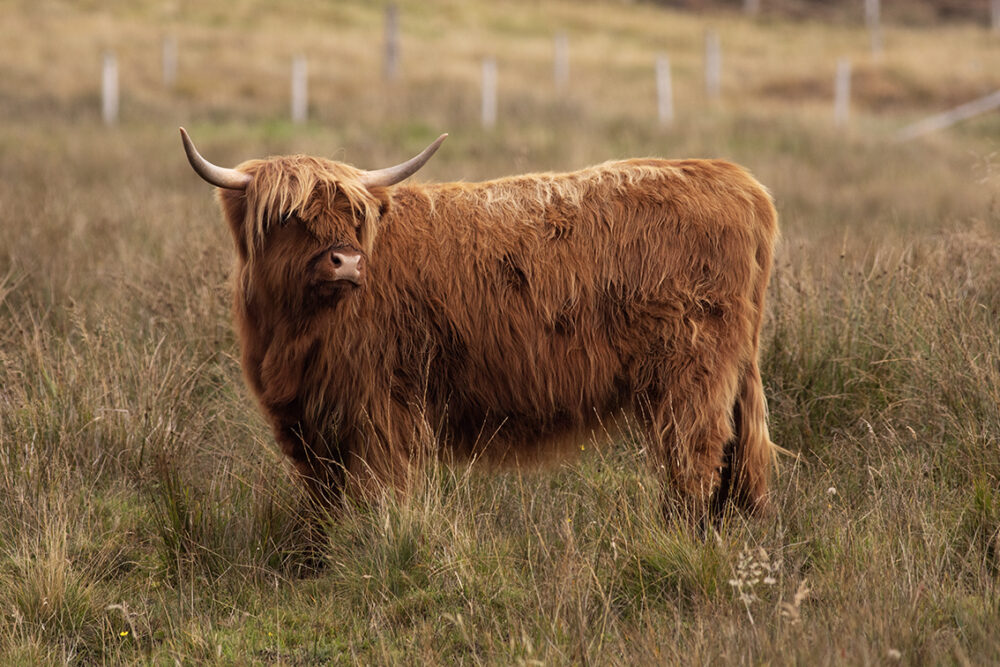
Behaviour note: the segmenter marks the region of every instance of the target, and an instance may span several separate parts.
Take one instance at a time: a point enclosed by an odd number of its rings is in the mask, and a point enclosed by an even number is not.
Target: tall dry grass
[[[862,92],[848,133],[830,128],[828,101],[810,91],[840,51],[865,59],[866,38],[849,27],[717,19],[727,50],[724,100],[712,108],[699,99],[699,45],[706,18],[615,4],[402,4],[404,77],[390,87],[374,81],[381,12],[360,3],[300,3],[294,13],[251,2],[230,7],[122,3],[90,7],[51,2],[6,4],[0,32],[10,46],[0,57],[0,417],[0,661],[7,663],[281,662],[492,663],[994,662],[1000,659],[1000,412],[1000,236],[995,117],[986,117],[924,142],[898,146],[884,141],[899,124],[948,103],[952,82],[989,87],[999,51],[984,32],[965,25],[927,30],[889,27],[884,62],[867,64],[872,81],[900,86],[892,105],[876,104]],[[428,179],[480,178],[528,169],[567,169],[623,155],[724,155],[745,163],[775,192],[784,232],[771,289],[763,364],[775,440],[798,455],[784,459],[775,486],[775,515],[754,521],[732,514],[707,537],[660,520],[641,440],[626,433],[620,446],[602,450],[583,440],[579,459],[544,471],[499,473],[432,465],[411,500],[351,510],[317,534],[303,515],[303,501],[242,383],[228,311],[230,243],[208,189],[186,167],[175,132],[187,123],[210,158],[224,165],[267,153],[309,151],[375,167],[407,155],[441,130],[453,135],[425,171]],[[676,64],[678,127],[661,131],[652,121],[651,56],[666,43]],[[95,85],[100,49],[115,46],[123,65],[123,117],[117,129],[100,126]],[[300,128],[287,124],[285,62],[297,50],[307,50],[313,67],[311,122]],[[490,51],[501,60],[502,122],[493,134],[477,128],[477,59]],[[573,91],[563,100],[546,87],[554,28],[571,30]],[[183,37],[179,88],[165,92],[158,84],[157,40],[168,30]],[[941,55],[972,66],[953,77]]]

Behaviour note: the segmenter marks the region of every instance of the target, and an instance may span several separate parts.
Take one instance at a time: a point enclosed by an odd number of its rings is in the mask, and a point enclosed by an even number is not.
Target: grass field
[[[1000,232],[1000,117],[995,112],[915,143],[893,144],[892,132],[914,119],[1000,88],[1000,38],[972,25],[885,29],[885,53],[874,61],[860,26],[675,13],[643,5],[597,2],[400,2],[403,59],[399,81],[380,81],[381,7],[310,0],[283,11],[273,3],[7,2],[0,9],[0,414],[0,659],[1,663],[224,663],[747,664],[997,663],[1000,659]],[[243,384],[228,310],[231,243],[209,189],[186,165],[175,128],[188,126],[206,157],[224,166],[272,153],[310,152],[373,168],[409,157],[441,131],[452,135],[419,178],[469,181],[528,170],[566,169],[627,156],[725,156],[747,165],[774,193],[784,229],[769,297],[762,365],[774,440],[797,455],[781,460],[772,516],[752,520],[733,513],[708,537],[659,519],[657,481],[646,472],[641,441],[603,449],[583,440],[579,458],[538,472],[432,467],[409,502],[352,510],[318,535],[303,517],[303,499]],[[100,124],[98,76],[101,51],[116,50],[122,79],[122,122],[111,129]],[[673,62],[678,121],[668,130],[656,125],[652,59],[663,49]],[[723,98],[710,104],[701,89],[701,40],[708,25],[719,31],[724,49]],[[287,123],[288,62],[301,51],[310,61],[310,122]],[[495,54],[500,72],[500,121],[493,132],[479,128],[479,60]],[[842,132],[832,126],[832,78],[837,57],[851,57],[855,72],[851,126]],[[572,59],[569,90],[558,95],[551,84],[552,35],[568,30]],[[180,70],[173,91],[160,85],[159,41],[169,33],[180,43]]]

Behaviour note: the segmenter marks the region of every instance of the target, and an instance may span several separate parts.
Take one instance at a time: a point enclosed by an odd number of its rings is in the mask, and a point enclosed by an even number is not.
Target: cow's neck
[[[299,395],[309,356],[315,352],[322,315],[304,317],[300,314],[288,312],[284,304],[275,308],[276,301],[269,299],[269,306],[264,306],[261,299],[252,299],[244,307],[237,303],[234,314],[238,324],[242,348],[243,364],[248,381],[252,389],[267,409],[285,411],[291,408]]]

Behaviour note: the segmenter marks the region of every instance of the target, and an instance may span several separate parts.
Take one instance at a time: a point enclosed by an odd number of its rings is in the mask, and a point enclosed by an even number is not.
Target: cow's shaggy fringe
[[[220,198],[240,255],[235,312],[242,342],[244,370],[284,450],[318,495],[338,497],[345,487],[366,493],[387,488],[405,489],[409,472],[427,453],[413,443],[433,441],[442,453],[515,461],[533,458],[569,437],[626,411],[636,415],[652,443],[652,459],[671,494],[699,513],[732,492],[740,505],[754,510],[764,504],[773,446],[768,437],[765,400],[758,368],[758,341],[777,225],[775,211],[767,191],[742,169],[724,161],[635,160],[609,163],[572,173],[516,176],[489,182],[363,188],[355,168],[317,158],[297,156],[244,163],[239,168],[254,177],[246,191],[221,191]],[[325,248],[344,246],[363,252],[370,268],[366,287],[340,291],[318,300],[309,261]]]
[[[379,212],[379,202],[358,180],[361,171],[349,165],[302,155],[273,160],[251,160],[240,165],[239,169],[257,174],[247,189],[247,200],[255,203],[246,209],[240,242],[249,261],[262,246],[273,224],[285,222],[293,215],[306,222],[322,218],[326,204],[335,200],[338,192],[343,193],[343,201],[351,203],[347,211],[363,240],[363,246],[370,254],[375,235]],[[322,234],[322,228],[318,227],[314,231]]]

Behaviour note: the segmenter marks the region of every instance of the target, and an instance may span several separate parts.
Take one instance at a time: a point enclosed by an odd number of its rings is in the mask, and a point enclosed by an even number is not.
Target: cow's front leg
[[[435,442],[433,433],[419,404],[403,404],[398,401],[390,400],[380,405],[370,407],[362,419],[363,425],[345,457],[347,476],[346,483],[349,496],[364,501],[376,500],[386,494],[395,494],[397,498],[405,497],[418,477],[414,473],[421,470],[428,456],[432,454]]]

